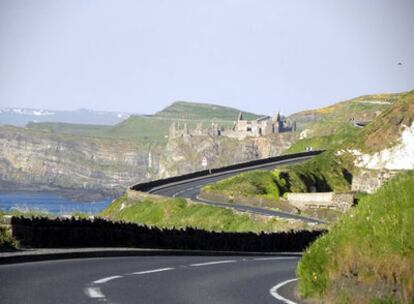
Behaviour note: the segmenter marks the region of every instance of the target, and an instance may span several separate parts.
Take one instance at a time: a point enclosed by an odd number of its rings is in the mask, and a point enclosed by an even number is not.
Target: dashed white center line
[[[174,268],[159,268],[161,269],[156,269],[144,271],[136,272],[132,273],[132,275],[139,275],[152,273],[161,272],[165,271],[174,270]]]
[[[117,276],[112,276],[100,279],[92,282],[94,284],[102,284],[115,279],[122,278],[122,276],[116,275]]]
[[[216,261],[201,263],[190,264],[189,266],[195,267],[204,266],[220,264],[234,263],[238,261],[234,260],[223,260],[221,261]]]
[[[105,297],[100,290],[100,288],[96,287],[89,287],[85,289],[85,293],[91,298],[105,298]]]

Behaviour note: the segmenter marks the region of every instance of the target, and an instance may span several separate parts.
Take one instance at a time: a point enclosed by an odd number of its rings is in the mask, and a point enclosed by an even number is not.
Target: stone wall
[[[325,192],[321,193],[287,193],[286,197],[289,203],[299,209],[322,208],[335,209],[339,210],[343,212],[347,211],[353,204],[354,199],[354,195],[350,193],[337,194],[333,192]]]
[[[352,186],[352,191],[369,193],[370,194],[376,192],[382,185],[386,181],[392,177],[397,173],[396,171],[382,170],[362,170],[358,174],[353,175]]]

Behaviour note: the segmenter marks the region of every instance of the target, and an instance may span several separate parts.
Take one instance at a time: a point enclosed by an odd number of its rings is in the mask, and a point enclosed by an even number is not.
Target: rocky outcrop
[[[164,153],[162,153],[159,165],[159,177],[162,178],[188,173],[207,168],[215,168],[246,161],[280,155],[285,150],[294,142],[297,134],[291,133],[282,133],[264,137],[248,138],[241,140],[225,137],[217,136],[185,136],[175,139],[170,139],[166,145]],[[207,158],[207,166],[203,168],[202,163],[203,158]]]

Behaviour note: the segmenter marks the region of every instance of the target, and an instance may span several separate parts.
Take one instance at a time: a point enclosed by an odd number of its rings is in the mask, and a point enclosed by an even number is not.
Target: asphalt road
[[[197,202],[215,206],[231,208],[239,211],[255,213],[265,215],[278,216],[278,217],[301,220],[310,223],[324,223],[324,221],[317,219],[281,211],[277,211],[264,208],[248,206],[235,203],[223,203],[210,201],[199,198],[200,189],[206,185],[244,172],[256,170],[271,170],[281,165],[300,163],[311,158],[313,156],[305,156],[307,157],[302,157],[291,160],[285,160],[273,163],[273,164],[252,168],[247,168],[233,172],[213,176],[209,176],[204,178],[177,184],[162,186],[148,192],[172,197],[180,197],[189,198]]]
[[[230,257],[170,256],[153,256],[151,257],[104,258],[64,260],[4,265],[0,266],[0,303],[5,304],[88,303],[135,303],[202,304],[223,303],[227,304],[260,303],[289,303],[277,299],[270,291],[277,284],[295,277],[295,269],[298,257]]]

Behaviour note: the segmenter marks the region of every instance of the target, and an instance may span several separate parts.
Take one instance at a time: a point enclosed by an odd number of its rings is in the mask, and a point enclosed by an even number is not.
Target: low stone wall
[[[287,193],[286,196],[287,199],[290,204],[301,210],[303,209],[320,208],[336,209],[344,212],[348,210],[353,204],[354,199],[354,195],[350,193],[343,193],[339,194],[332,192],[325,192],[321,193]]]
[[[369,193],[370,194],[376,192],[382,185],[385,182],[396,174],[397,174],[397,171],[381,170],[382,171],[366,170],[360,170],[362,171],[353,176],[352,185],[352,191]]]

